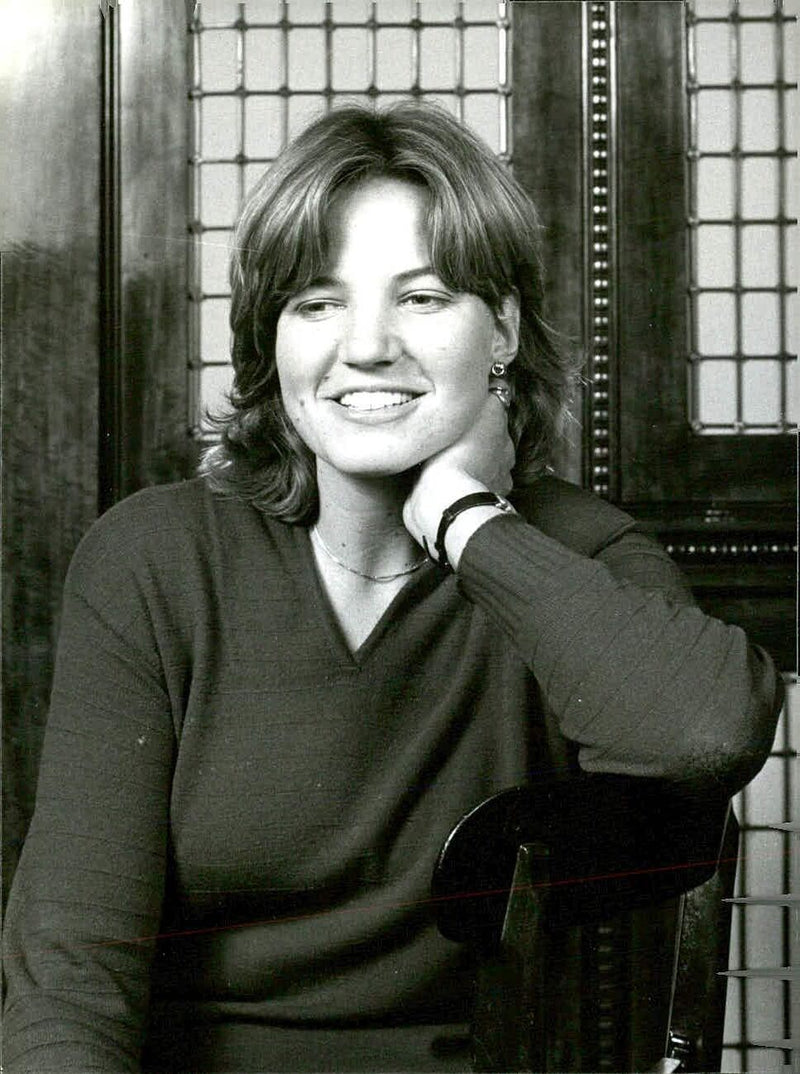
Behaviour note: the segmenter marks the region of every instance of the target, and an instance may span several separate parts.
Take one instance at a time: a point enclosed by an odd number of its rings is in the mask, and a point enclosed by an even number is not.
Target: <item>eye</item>
[[[451,296],[445,292],[423,291],[415,291],[401,297],[400,301],[403,306],[422,312],[434,312],[444,308],[451,303]]]
[[[341,307],[341,303],[333,299],[327,298],[316,298],[298,302],[294,306],[294,311],[306,319],[313,320],[321,319],[330,316],[334,313]]]

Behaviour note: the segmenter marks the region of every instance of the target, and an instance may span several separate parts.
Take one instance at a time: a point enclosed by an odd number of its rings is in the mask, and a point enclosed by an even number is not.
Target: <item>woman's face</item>
[[[279,316],[276,339],[276,359],[284,406],[299,435],[322,463],[342,473],[367,477],[388,476],[406,471],[455,442],[473,424],[487,397],[490,367],[495,359],[510,362],[516,349],[518,316],[515,301],[508,299],[498,319],[478,296],[450,291],[433,271],[424,230],[426,192],[411,183],[389,178],[369,180],[342,197],[334,211],[330,268],[327,274],[290,299]]]

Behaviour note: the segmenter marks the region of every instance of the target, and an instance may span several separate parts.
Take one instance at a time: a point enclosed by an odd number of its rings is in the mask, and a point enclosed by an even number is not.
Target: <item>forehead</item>
[[[342,193],[334,200],[330,221],[330,267],[345,272],[369,263],[377,270],[402,272],[429,261],[429,246],[425,228],[429,195],[423,187],[401,179],[381,177],[368,180]]]

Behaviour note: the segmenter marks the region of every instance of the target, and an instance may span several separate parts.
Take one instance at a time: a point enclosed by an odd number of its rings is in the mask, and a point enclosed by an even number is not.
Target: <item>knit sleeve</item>
[[[60,638],[34,816],[12,888],[4,933],[4,964],[7,988],[4,1022],[4,1070],[7,1074],[137,1070],[149,995],[149,971],[163,898],[167,833],[167,809],[174,740],[170,706],[160,666],[145,586],[137,575],[134,549],[116,546],[102,519],[74,557],[66,584]]]
[[[720,781],[731,794],[756,774],[769,753],[783,692],[771,660],[760,648],[750,645],[743,631],[704,614],[695,605],[676,567],[656,544],[637,532],[626,532],[588,559],[516,516],[504,516],[482,525],[468,542],[459,564],[459,585],[464,595],[487,611],[533,673],[563,735],[579,745],[579,761],[584,770],[675,779]]]

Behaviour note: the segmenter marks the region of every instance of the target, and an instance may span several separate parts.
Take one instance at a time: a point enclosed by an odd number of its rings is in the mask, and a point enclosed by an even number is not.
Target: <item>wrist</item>
[[[433,555],[436,538],[443,514],[454,502],[468,495],[489,491],[485,485],[466,474],[454,473],[448,475],[447,481],[426,482],[424,486],[418,486],[414,491],[409,505],[411,510],[412,532],[416,529],[419,541],[424,536],[428,551]]]
[[[487,522],[508,512],[496,506],[487,505],[470,509],[457,517],[449,526],[444,541],[448,561],[454,572],[458,569],[462,556],[467,544],[473,535]]]
[[[439,565],[445,569],[455,570],[458,566],[464,547],[475,531],[497,514],[513,512],[513,508],[507,499],[494,492],[484,490],[456,499],[444,510],[438,528],[434,548]]]

